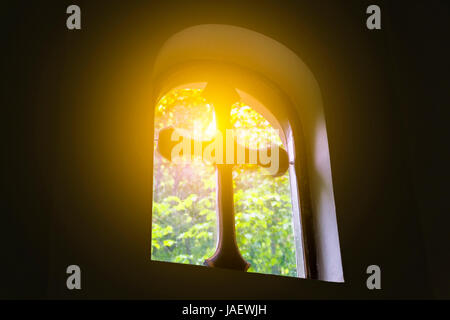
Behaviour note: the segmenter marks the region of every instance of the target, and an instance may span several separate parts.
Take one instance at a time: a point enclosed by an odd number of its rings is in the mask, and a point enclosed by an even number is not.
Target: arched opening
[[[215,201],[214,167],[200,159],[195,159],[181,163],[172,163],[155,151],[154,156],[153,181],[152,249],[152,260],[200,265],[214,252],[217,239],[217,225]],[[233,170],[234,192],[234,203],[236,214],[236,240],[242,255],[250,264],[249,272],[253,272],[291,276],[297,276],[296,255],[293,224],[289,172],[285,172],[281,177],[272,178],[260,166],[248,164],[235,165]],[[157,135],[159,130],[171,126],[176,127],[187,135],[210,139],[214,134],[214,114],[212,108],[201,94],[205,84],[192,84],[173,89],[163,96],[155,109],[155,136],[154,151],[157,147]],[[231,122],[237,133],[257,147],[270,143],[272,139],[279,145],[283,145],[278,130],[274,129],[267,119],[243,102],[236,102],[231,109]]]
[[[302,255],[297,255],[297,273],[303,277],[339,282],[343,281],[342,267],[333,191],[326,127],[319,87],[312,73],[296,54],[281,44],[261,34],[239,27],[220,25],[200,25],[183,30],[170,38],[160,51],[154,69],[154,98],[155,103],[170,90],[191,83],[206,83],[215,82],[226,83],[239,91],[240,100],[254,96],[274,117],[263,115],[281,128],[281,138],[289,153],[293,219],[297,252],[301,247]],[[298,268],[303,263],[304,267]]]

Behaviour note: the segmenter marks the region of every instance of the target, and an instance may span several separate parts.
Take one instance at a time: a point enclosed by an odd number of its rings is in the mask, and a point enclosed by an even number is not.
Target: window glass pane
[[[243,257],[252,264],[248,271],[253,272],[291,276],[297,276],[294,237],[292,218],[291,196],[288,171],[281,177],[271,177],[266,170],[255,165],[236,165],[233,171],[237,242]],[[282,147],[282,143],[278,134],[265,118],[248,106],[241,103],[235,105],[232,111],[232,119],[234,127],[239,130],[239,135],[245,135],[247,139],[259,147],[264,147],[271,141]]]
[[[209,257],[215,252],[216,238],[215,184],[215,174],[214,167],[199,161],[185,162],[178,164],[171,163],[160,155],[156,150],[156,140],[154,146],[153,199],[152,230],[152,260],[202,265],[205,259]],[[189,135],[201,133],[207,136],[211,129],[207,128],[212,123],[213,115],[211,108],[200,95],[200,90],[182,89],[184,90],[175,90],[162,98],[155,112],[155,139],[159,130],[171,125],[184,130]]]

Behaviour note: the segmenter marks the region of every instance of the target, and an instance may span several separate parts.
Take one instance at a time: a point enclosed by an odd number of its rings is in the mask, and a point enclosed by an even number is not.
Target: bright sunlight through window
[[[216,187],[214,166],[199,160],[178,164],[169,162],[156,151],[156,141],[159,129],[171,126],[181,129],[190,136],[202,136],[205,140],[212,138],[216,130],[213,110],[201,95],[202,89],[178,89],[170,92],[160,100],[155,112],[155,129],[153,183],[152,252],[152,260],[200,265],[215,252],[217,234],[215,200]],[[239,249],[243,257],[251,264],[249,272],[293,276],[297,276],[289,176],[288,172],[276,178],[270,176],[258,165],[234,165],[233,173],[234,191],[234,203],[236,215],[236,236]],[[261,145],[265,143],[268,136],[274,136],[275,131],[268,121],[249,106],[242,103],[235,103],[231,112],[231,120],[234,128],[256,144]],[[283,144],[277,135],[279,145]]]

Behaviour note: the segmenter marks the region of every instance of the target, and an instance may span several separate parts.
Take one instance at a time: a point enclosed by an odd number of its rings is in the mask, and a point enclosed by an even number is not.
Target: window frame
[[[293,211],[297,217],[294,221],[295,233],[302,246],[304,266],[303,274],[305,278],[337,282],[343,282],[343,274],[331,175],[327,136],[320,91],[312,73],[294,53],[274,40],[252,31],[237,27],[218,25],[203,25],[189,28],[173,36],[162,48],[156,62],[154,72],[153,107],[168,91],[195,83],[206,83],[210,81],[223,81],[261,102],[269,113],[256,109],[276,128],[283,132],[282,140],[290,156],[290,167],[291,195]],[[241,48],[235,44],[246,39],[247,46]],[[233,52],[224,57],[224,48]],[[261,60],[261,48],[265,49],[262,55],[267,61]],[[252,55],[256,56],[253,60],[248,57]],[[253,106],[244,99],[243,102]],[[215,47],[210,43],[215,41]],[[208,48],[204,50],[206,43]]]

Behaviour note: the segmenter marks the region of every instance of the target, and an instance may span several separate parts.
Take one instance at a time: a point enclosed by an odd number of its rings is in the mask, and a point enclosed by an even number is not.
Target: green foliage
[[[200,265],[215,252],[216,241],[215,178],[214,167],[195,160],[190,163],[176,164],[170,163],[155,152],[154,172],[152,238],[152,259],[163,261],[194,264]],[[263,168],[247,165],[235,166],[233,173],[234,181],[234,199],[236,215],[236,229],[238,246],[245,259],[251,263],[250,272],[296,276],[295,250],[292,223],[292,213],[288,173],[278,178],[267,176]],[[213,118],[211,109],[200,95],[200,90],[183,89],[171,92],[161,100],[156,112],[155,125],[157,129],[171,125],[191,131],[200,128],[205,131]],[[264,118],[247,106],[237,103],[232,110],[232,120],[235,128],[248,129],[249,139],[258,143],[266,143],[268,134],[273,136],[274,130]]]

